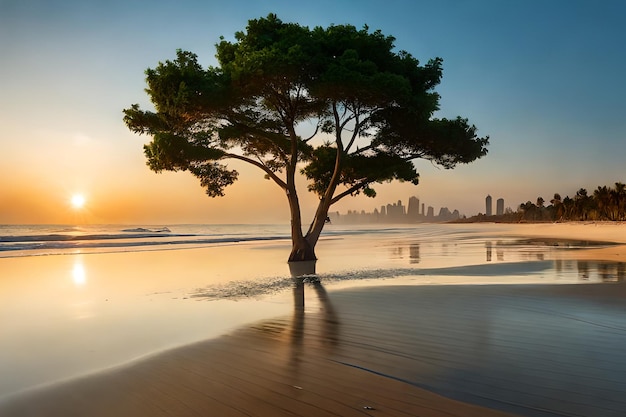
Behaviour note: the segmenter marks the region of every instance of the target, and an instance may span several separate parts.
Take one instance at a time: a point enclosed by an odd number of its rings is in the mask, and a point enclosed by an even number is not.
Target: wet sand
[[[567,222],[565,223],[549,223],[527,224],[515,225],[512,229],[514,234],[524,237],[539,237],[586,241],[595,242],[612,242],[618,244],[607,248],[588,249],[571,255],[572,259],[600,260],[611,261],[626,261],[626,223],[616,222]]]
[[[500,416],[506,415],[541,416],[564,415],[597,417],[626,415],[626,351],[626,285],[620,284],[443,286],[386,286],[326,292],[322,285],[307,284],[294,288],[294,312],[292,316],[261,322],[220,338],[175,349],[115,369],[13,398],[0,406],[1,416],[189,416],[212,415],[247,416]]]
[[[238,280],[266,264],[278,265],[285,247],[258,246],[256,250],[248,248],[103,255],[3,261],[23,277],[7,297],[22,293],[24,298],[34,300],[31,288],[39,288],[37,302],[5,310],[14,314],[38,307],[42,313],[28,318],[32,322],[43,320],[52,308],[65,314],[67,305],[89,306],[91,316],[71,313],[68,327],[87,322],[105,339],[111,330],[136,320],[138,327],[122,328],[131,344],[146,338],[140,323],[164,324],[160,337],[175,337],[171,330],[198,321],[193,334],[203,333],[201,320],[225,336],[156,353],[130,363],[66,382],[52,384],[0,399],[0,416],[307,416],[498,416],[511,415],[544,417],[558,415],[598,417],[626,416],[626,350],[626,283],[459,285],[470,282],[491,282],[497,270],[515,276],[529,270],[524,262],[494,264],[476,276],[462,271],[472,266],[450,263],[453,258],[432,260],[442,277],[446,266],[453,276],[433,281],[441,285],[407,285],[403,280],[351,283],[294,285],[293,293],[280,301],[242,300],[227,304],[200,303],[185,299],[189,286],[208,282],[203,271],[213,267],[213,274],[224,281]],[[625,225],[551,225],[495,226],[493,234],[581,239],[626,243]],[[339,265],[359,264],[363,252],[346,252],[353,240],[323,242],[319,253],[331,272]],[[626,261],[624,246],[611,246],[560,253],[562,258]],[[394,247],[408,243],[389,241],[389,246],[372,247],[366,265],[400,265]],[[218,329],[221,318],[241,316],[248,324],[254,308],[263,309],[264,319],[236,330]],[[183,256],[189,266],[194,258],[207,263],[197,264],[193,283],[181,288],[174,276]],[[227,263],[216,269],[215,261],[241,256],[242,250],[251,251],[260,261],[239,271]],[[71,283],[69,272],[80,259],[86,272],[86,283]],[[129,273],[146,276],[129,291],[127,285]],[[422,267],[429,267],[428,245],[422,244]],[[50,283],[42,286],[43,271],[55,269],[64,273],[48,274]],[[381,258],[381,248],[390,248],[391,258]],[[77,333],[67,346],[85,336]],[[334,254],[350,253],[350,261]],[[23,320],[14,324],[23,327],[31,323]],[[93,339],[92,346],[109,346]],[[129,309],[118,320],[120,308]],[[45,330],[52,335],[60,327]],[[364,240],[361,247],[369,247],[371,242]],[[53,291],[59,299],[45,296]],[[425,282],[421,275],[415,283]]]

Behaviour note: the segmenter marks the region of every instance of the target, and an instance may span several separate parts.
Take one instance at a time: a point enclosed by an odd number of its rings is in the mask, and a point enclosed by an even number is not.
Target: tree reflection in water
[[[293,289],[294,311],[291,323],[290,343],[291,347],[290,364],[297,376],[300,363],[305,356],[307,349],[324,349],[328,354],[332,352],[339,342],[339,320],[326,290],[315,273],[315,261],[293,263],[289,264],[293,282]],[[311,319],[306,321],[305,291],[307,287],[314,290],[320,305],[320,314],[313,313]]]
[[[597,275],[598,280],[604,282],[626,282],[626,263],[622,262],[612,262],[604,261],[600,262],[596,261],[579,260],[576,262],[579,278],[582,280],[590,280],[594,275]]]

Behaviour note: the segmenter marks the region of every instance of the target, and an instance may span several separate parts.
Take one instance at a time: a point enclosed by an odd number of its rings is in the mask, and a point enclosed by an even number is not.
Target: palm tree
[[[574,200],[568,196],[567,195],[563,201],[562,200],[564,218],[568,220],[572,220],[574,218],[576,209],[576,204]]]
[[[563,218],[564,213],[564,209],[560,194],[559,193],[555,193],[552,200],[549,202],[552,204],[554,211],[554,215],[553,220],[562,220]]]
[[[575,198],[574,196],[575,210],[576,216],[578,220],[587,220],[589,216],[589,212],[591,207],[591,198],[588,194],[586,189],[580,188],[576,193]]]
[[[545,206],[544,208],[545,200],[540,196],[539,196],[536,201],[536,205],[538,218],[537,220],[543,220],[545,211]]]
[[[525,203],[520,204],[519,209],[521,213],[520,220],[535,220],[535,214],[537,207],[537,206],[530,201],[528,201]]]
[[[596,207],[597,214],[597,218],[601,220],[605,219],[614,220],[613,215],[612,205],[613,201],[611,193],[607,186],[598,187],[594,192],[593,197],[594,206]]]
[[[612,194],[617,211],[616,220],[626,220],[626,184],[620,182],[616,182],[614,190],[612,190]]]

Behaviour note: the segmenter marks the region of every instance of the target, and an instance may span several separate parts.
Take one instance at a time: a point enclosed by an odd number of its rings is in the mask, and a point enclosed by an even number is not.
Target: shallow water
[[[291,290],[294,285],[286,261],[290,246],[285,233],[286,227],[278,225],[168,226],[169,232],[154,226],[95,226],[81,229],[54,226],[4,227],[1,231],[4,248],[0,257],[0,396],[35,386],[113,366],[168,348],[220,335],[246,323],[290,313],[293,307]],[[411,226],[363,227],[345,228],[328,225],[317,248],[317,276],[329,290],[351,286],[407,284],[561,283],[626,281],[626,264],[575,259],[591,243],[582,241],[554,241],[519,239],[510,225],[424,225]],[[75,236],[70,238],[49,238],[54,235]]]

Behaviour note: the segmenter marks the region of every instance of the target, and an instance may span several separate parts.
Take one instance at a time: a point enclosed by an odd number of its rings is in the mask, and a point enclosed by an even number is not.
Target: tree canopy
[[[154,171],[188,171],[198,178],[210,197],[222,196],[226,187],[238,179],[238,172],[228,167],[228,160],[244,161],[260,169],[265,176],[285,191],[291,212],[293,248],[290,261],[315,259],[314,248],[323,227],[330,206],[346,196],[362,193],[375,197],[373,185],[394,180],[418,183],[419,176],[412,161],[418,158],[429,160],[448,169],[473,161],[487,154],[488,137],[478,137],[476,128],[464,118],[433,118],[439,107],[439,96],[434,89],[442,78],[442,58],[433,58],[423,65],[407,51],[395,51],[394,38],[365,27],[359,30],[349,24],[310,28],[282,21],[272,13],[265,18],[250,20],[245,32],[236,32],[234,42],[221,38],[216,46],[218,66],[203,68],[194,53],[178,50],[173,61],[168,60],[146,71],[147,91],[155,110],[143,110],[136,104],[124,110],[124,121],[132,132],[152,136],[152,141],[144,147],[148,165]],[[302,173],[309,181],[308,190],[319,196],[319,205],[307,233],[303,231],[295,178]]]

